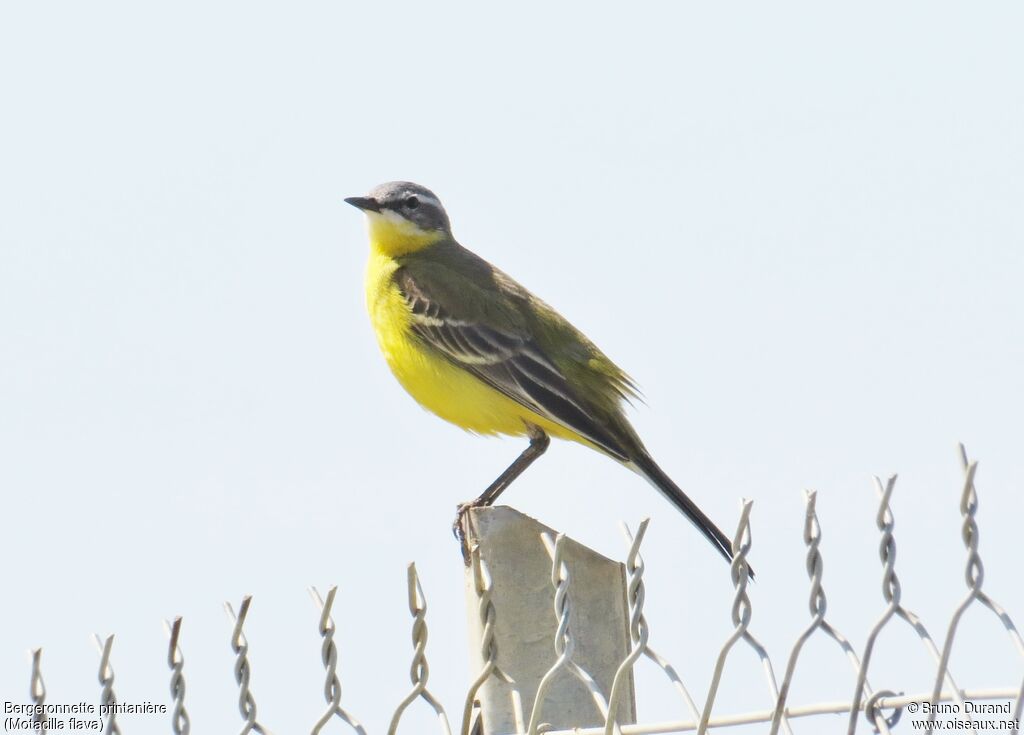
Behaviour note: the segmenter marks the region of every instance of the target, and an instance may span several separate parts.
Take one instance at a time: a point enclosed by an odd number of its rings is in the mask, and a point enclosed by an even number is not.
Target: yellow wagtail
[[[549,435],[578,442],[609,456],[643,476],[681,510],[727,560],[732,558],[730,540],[656,464],[623,413],[622,400],[636,395],[632,380],[566,319],[505,274],[459,244],[452,235],[448,216],[435,194],[423,187],[409,182],[387,182],[367,195],[344,200],[367,214],[371,253],[366,275],[366,302],[381,350],[398,381],[425,409],[474,434],[529,436],[530,446],[476,499],[460,506],[459,519],[468,507],[488,505],[549,446]]]

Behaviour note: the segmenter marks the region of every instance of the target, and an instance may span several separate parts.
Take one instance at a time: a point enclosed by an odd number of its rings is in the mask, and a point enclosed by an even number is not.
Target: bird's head
[[[418,250],[451,235],[448,217],[437,196],[427,188],[411,182],[397,181],[379,185],[370,192],[368,196],[345,198],[346,202],[362,210],[367,216],[371,245],[390,255],[397,255]]]

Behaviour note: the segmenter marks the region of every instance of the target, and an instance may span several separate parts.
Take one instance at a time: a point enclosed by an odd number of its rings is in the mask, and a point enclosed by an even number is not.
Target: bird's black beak
[[[357,208],[364,211],[380,212],[380,204],[374,197],[350,197],[344,199],[344,201]]]

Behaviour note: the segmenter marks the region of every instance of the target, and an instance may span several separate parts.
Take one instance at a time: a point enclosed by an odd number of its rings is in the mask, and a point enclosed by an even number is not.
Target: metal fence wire
[[[790,720],[848,713],[846,732],[851,735],[864,725],[873,732],[890,734],[911,702],[958,703],[965,718],[954,727],[937,719],[934,707],[922,729],[990,730],[1019,733],[1024,697],[1024,680],[1004,689],[964,690],[956,684],[949,665],[961,617],[972,605],[987,609],[1005,630],[1020,659],[1024,662],[1024,641],[1007,612],[983,591],[984,571],[978,551],[977,492],[973,481],[977,466],[959,446],[964,475],[961,495],[962,537],[967,557],[965,572],[966,591],[938,645],[917,615],[903,605],[900,582],[895,569],[896,545],[891,501],[897,476],[875,480],[879,503],[877,516],[884,610],[868,633],[863,649],[858,649],[826,619],[827,600],[822,581],[821,531],[816,511],[816,493],[807,491],[804,530],[810,620],[789,650],[780,682],[768,652],[750,630],[753,608],[748,593],[751,501],[744,501],[732,544],[735,555],[730,570],[734,593],[731,615],[733,629],[720,649],[703,702],[691,692],[672,664],[650,646],[651,632],[644,615],[644,563],[640,550],[649,522],[644,519],[634,533],[623,524],[627,548],[625,564],[629,649],[615,671],[610,690],[604,693],[593,676],[574,660],[576,641],[570,622],[570,608],[574,604],[573,579],[563,557],[564,536],[541,538],[551,559],[552,612],[557,624],[552,644],[556,659],[536,687],[536,696],[528,713],[514,681],[501,667],[494,632],[499,612],[492,601],[493,581],[478,549],[472,549],[470,564],[481,634],[478,646],[484,664],[470,684],[463,705],[461,735],[480,732],[479,691],[492,677],[510,686],[516,735],[652,735],[656,733],[694,732],[764,722],[772,735],[781,732],[791,735]],[[916,635],[934,664],[934,683],[930,690],[909,695],[872,687],[868,680],[879,634],[901,621]],[[816,634],[832,641],[849,662],[854,683],[849,700],[796,705],[790,701],[791,686],[806,642]],[[408,594],[413,652],[409,673],[412,687],[391,716],[388,735],[396,733],[408,708],[420,699],[435,712],[441,735],[452,735],[446,709],[429,690],[427,602],[413,563],[408,568]],[[688,719],[638,724],[619,723],[618,716],[631,684],[632,668],[644,657],[665,675],[689,715]],[[311,714],[311,734],[316,735],[336,719],[359,735],[367,731],[343,704],[332,610],[338,587],[331,587],[324,598],[314,587],[309,590],[318,613],[326,708],[319,715]],[[725,665],[738,644],[752,648],[762,666],[768,694],[765,709],[731,714],[718,713],[715,704]],[[272,733],[258,718],[244,626],[253,599],[245,596],[236,612],[229,602],[224,605],[231,623],[230,645],[234,653],[241,735]],[[567,672],[577,679],[587,692],[600,725],[558,730],[545,723],[546,692],[556,675]],[[191,721],[186,707],[185,660],[182,651],[182,618],[164,624],[169,638],[167,661],[170,672],[170,730],[177,735],[190,735]],[[109,707],[102,720],[104,733],[119,733],[112,661],[114,637],[94,638],[99,651],[100,703]],[[41,648],[31,651],[29,728],[33,732],[47,732],[46,689],[42,675]],[[971,717],[965,702],[1012,701],[1012,709],[999,728]]]

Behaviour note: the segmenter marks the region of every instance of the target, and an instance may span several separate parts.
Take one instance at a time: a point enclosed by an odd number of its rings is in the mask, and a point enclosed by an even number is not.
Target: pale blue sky
[[[344,702],[377,733],[409,686],[405,562],[417,560],[430,603],[432,685],[455,715],[468,679],[461,567],[448,528],[456,502],[476,495],[521,448],[519,441],[473,438],[419,410],[387,373],[364,314],[361,278],[367,249],[361,216],[341,201],[395,177],[427,184],[445,200],[458,238],[559,308],[639,381],[649,402],[631,415],[658,461],[723,527],[733,527],[742,495],[755,499],[755,627],[779,666],[806,618],[802,489],[818,489],[831,616],[859,648],[881,607],[871,474],[902,473],[894,501],[905,601],[939,637],[962,591],[956,440],[978,457],[986,588],[1024,622],[1020,561],[1024,347],[1024,51],[1019,3],[657,4],[519,4],[514,11],[467,3],[173,3],[6,3],[0,11],[0,478],[6,611],[0,639],[0,695],[20,699],[27,690],[27,648],[42,644],[50,702],[98,698],[91,632],[117,632],[114,659],[122,701],[168,701],[161,619],[183,613],[188,704],[197,732],[232,732],[238,723],[223,601],[256,595],[248,628],[260,714],[277,733],[306,731],[323,706],[316,617],[304,587],[337,583]],[[646,552],[653,639],[701,696],[729,625],[730,587],[726,567],[701,537],[641,480],[588,450],[559,443],[508,492],[508,502],[612,556],[624,553],[615,523],[654,516]],[[1024,669],[990,621],[971,616],[955,661],[961,686],[1013,686]],[[812,645],[794,700],[846,698],[852,686],[838,656]],[[872,678],[879,688],[928,689],[922,654],[891,639]],[[753,658],[742,653],[720,695],[727,711],[767,706]],[[643,719],[681,716],[666,686],[641,675]],[[167,723],[127,718],[126,732],[164,732]],[[410,726],[430,722],[417,706]]]

